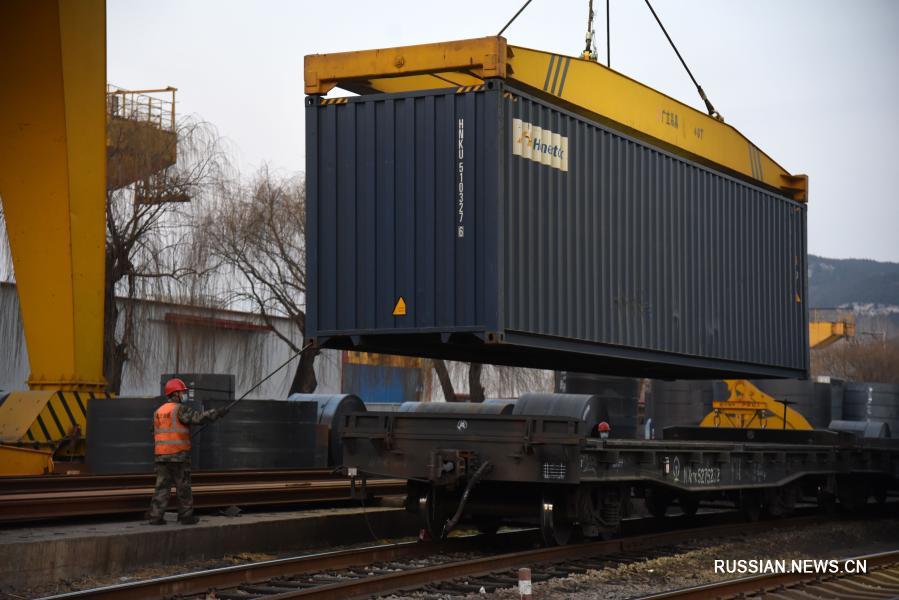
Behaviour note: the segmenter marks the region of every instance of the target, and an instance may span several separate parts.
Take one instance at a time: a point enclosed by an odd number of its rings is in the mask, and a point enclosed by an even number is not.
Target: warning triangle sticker
[[[403,297],[401,295],[398,299],[396,304],[393,310],[393,316],[405,316],[407,313],[406,304]]]

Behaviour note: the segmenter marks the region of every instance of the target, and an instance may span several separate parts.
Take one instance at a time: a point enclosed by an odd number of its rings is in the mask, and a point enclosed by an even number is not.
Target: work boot
[[[178,519],[179,523],[183,525],[193,525],[199,523],[199,518],[194,515],[189,515]]]
[[[166,523],[165,519],[163,517],[159,517],[157,518],[152,518],[148,520],[148,524],[151,525],[165,525]]]

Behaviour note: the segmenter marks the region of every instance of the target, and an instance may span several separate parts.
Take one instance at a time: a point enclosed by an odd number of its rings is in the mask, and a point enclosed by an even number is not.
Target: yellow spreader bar
[[[707,165],[765,185],[799,201],[807,201],[808,181],[806,175],[792,175],[733,127],[645,85],[593,61],[510,45],[501,36],[374,50],[305,56],[305,89],[307,94],[325,94],[336,86],[357,93],[398,93],[432,89],[476,86],[491,78],[503,79],[575,112],[597,120],[608,126]]]

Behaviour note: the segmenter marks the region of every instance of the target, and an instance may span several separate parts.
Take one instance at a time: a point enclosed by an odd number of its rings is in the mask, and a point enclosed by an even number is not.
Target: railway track
[[[752,598],[779,600],[790,600],[801,598],[805,600],[826,599],[867,599],[899,597],[899,551],[895,551],[858,557],[850,560],[857,561],[865,560],[867,567],[867,573],[843,573],[831,575],[796,573],[783,573],[769,574],[681,589],[644,597],[640,600],[694,600]]]
[[[98,515],[132,514],[145,512],[154,487],[154,476],[150,474],[39,477],[33,478],[5,478],[0,481],[0,524]],[[332,475],[326,470],[271,470],[267,471],[196,472],[192,475],[195,508],[205,509],[231,506],[292,505],[352,500],[350,479]],[[385,479],[366,481],[366,494],[370,497],[405,493],[405,482]],[[173,496],[170,507],[174,508],[176,500]]]
[[[262,598],[282,600],[292,598],[333,599],[357,598],[415,590],[440,594],[491,591],[517,585],[517,568],[528,567],[533,571],[532,580],[539,581],[612,565],[642,560],[673,551],[690,540],[758,533],[771,529],[770,521],[707,526],[623,537],[619,539],[548,548],[533,548],[534,532],[451,538],[440,544],[402,543],[253,563],[53,596],[57,599],[93,599],[116,600],[167,597],[208,597],[212,591],[218,599],[240,600]],[[780,519],[780,526],[802,527],[825,521],[821,516]],[[497,551],[496,541],[507,542],[506,551]],[[516,544],[526,544],[526,549],[507,550]],[[709,515],[714,521],[719,515]]]
[[[104,489],[153,486],[155,481],[155,473],[124,473],[116,474],[47,475],[12,477],[0,477],[0,495],[10,494],[58,491],[96,490]],[[244,482],[334,480],[342,478],[333,474],[332,469],[261,469],[259,470],[196,470],[192,472],[192,480],[194,484],[223,484]]]

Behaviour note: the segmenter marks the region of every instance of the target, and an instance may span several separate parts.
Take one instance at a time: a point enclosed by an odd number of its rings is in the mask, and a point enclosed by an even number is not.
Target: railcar
[[[899,489],[899,440],[863,438],[850,433],[822,430],[709,429],[685,426],[667,429],[663,440],[600,438],[605,409],[595,396],[568,394],[524,394],[516,403],[511,414],[489,414],[483,411],[374,412],[345,414],[343,461],[352,475],[407,479],[406,510],[420,514],[422,525],[433,538],[441,538],[463,521],[490,532],[504,523],[537,524],[546,544],[564,544],[580,536],[593,537],[614,534],[638,497],[652,514],[660,517],[675,503],[686,514],[694,514],[702,501],[730,502],[752,520],[763,514],[782,517],[792,512],[800,501],[813,501],[827,511],[837,506],[858,511],[872,499],[884,503],[890,491]]]

